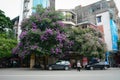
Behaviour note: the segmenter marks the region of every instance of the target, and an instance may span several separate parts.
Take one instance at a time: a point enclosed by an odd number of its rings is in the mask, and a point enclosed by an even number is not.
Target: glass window
[[[40,4],[45,8],[49,6],[49,0],[33,0],[33,6],[35,7],[39,4]]]
[[[61,64],[65,64],[65,61],[62,61]]]
[[[56,64],[61,64],[61,62],[57,62]]]
[[[103,22],[101,20],[101,16],[97,16],[97,21],[98,23]]]

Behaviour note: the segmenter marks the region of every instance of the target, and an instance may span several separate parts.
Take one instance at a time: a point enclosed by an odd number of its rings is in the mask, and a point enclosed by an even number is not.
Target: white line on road
[[[36,77],[34,76],[38,77],[41,76],[39,77],[44,77],[48,76],[53,77],[63,77],[61,76],[68,77],[69,76],[70,77],[83,76],[94,76],[92,75],[84,75],[78,74],[74,75],[75,74],[71,75],[0,75],[0,77],[11,77],[15,76],[22,77],[23,76],[24,77],[28,77],[28,76],[32,77]],[[93,75],[96,76],[104,76],[102,75]]]

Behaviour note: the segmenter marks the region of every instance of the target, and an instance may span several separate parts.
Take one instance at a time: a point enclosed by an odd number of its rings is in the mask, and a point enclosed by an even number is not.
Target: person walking
[[[77,70],[80,71],[81,69],[81,65],[80,61],[77,61]]]

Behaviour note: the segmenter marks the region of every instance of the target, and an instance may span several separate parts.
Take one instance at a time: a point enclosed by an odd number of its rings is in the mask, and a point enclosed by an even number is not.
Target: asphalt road
[[[0,80],[120,80],[120,68],[111,68],[107,70],[82,70],[79,72],[75,70],[66,71],[62,70],[61,71],[55,70],[57,71],[53,70],[55,71],[40,70],[36,70],[38,69],[31,70],[27,68],[11,68],[7,69],[0,69]]]

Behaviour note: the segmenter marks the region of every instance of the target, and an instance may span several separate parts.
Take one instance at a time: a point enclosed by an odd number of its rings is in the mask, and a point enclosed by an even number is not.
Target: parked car
[[[85,69],[91,70],[96,69],[107,69],[111,66],[106,62],[98,62],[96,63],[91,63],[85,66]]]
[[[50,64],[46,67],[50,70],[67,70],[71,69],[71,65],[69,61],[64,60],[61,60],[57,61],[57,62],[53,64]]]

